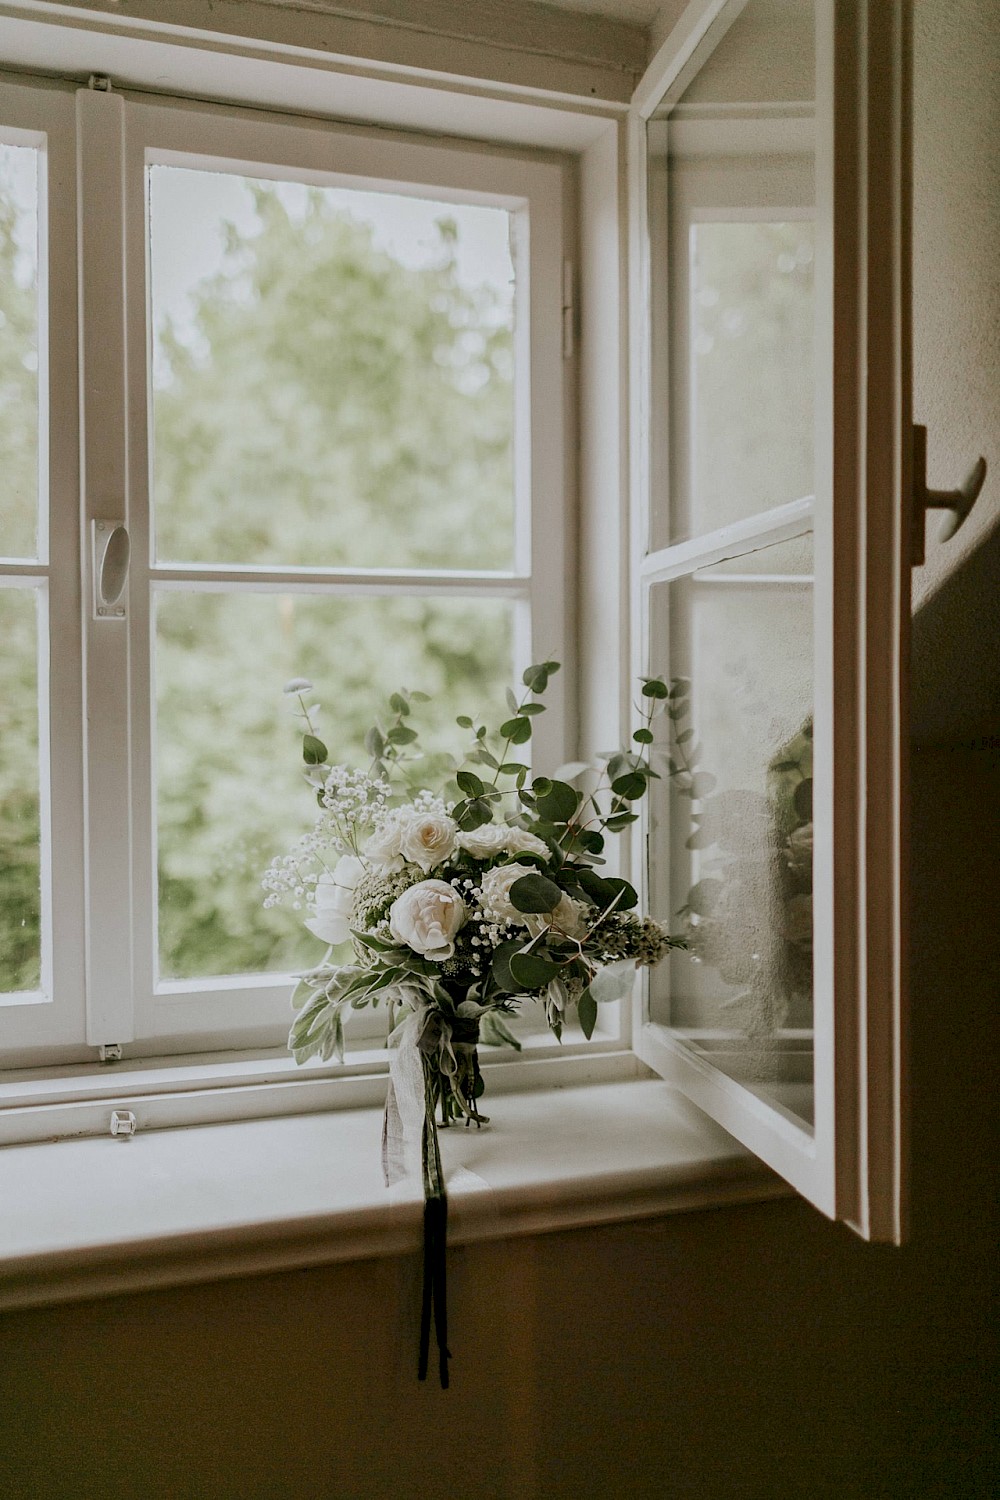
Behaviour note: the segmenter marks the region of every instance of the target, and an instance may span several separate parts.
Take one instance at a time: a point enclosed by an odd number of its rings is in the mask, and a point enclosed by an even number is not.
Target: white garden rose
[[[389,911],[389,930],[396,940],[435,962],[443,962],[454,956],[454,938],[466,919],[466,910],[463,902],[454,888],[442,880],[426,880],[413,885],[394,901]]]
[[[510,899],[510,890],[513,884],[522,877],[537,872],[532,867],[518,863],[495,866],[484,873],[482,880],[482,907],[486,916],[495,921],[508,921],[520,925],[526,925],[526,916],[514,907]]]
[[[400,850],[405,860],[417,865],[426,872],[447,860],[455,851],[458,826],[454,819],[442,813],[428,811],[412,815],[402,826]]]
[[[468,832],[459,833],[456,840],[457,847],[468,853],[472,858],[485,860],[504,853],[508,852],[507,836],[510,831],[506,826],[490,823]]]
[[[304,924],[308,930],[323,941],[333,945],[345,942],[350,935],[350,920],[352,915],[355,889],[366,869],[361,860],[351,855],[343,855],[332,872],[324,872],[318,880],[314,896],[315,916]]]
[[[506,849],[513,854],[533,854],[543,857],[547,857],[549,853],[548,846],[541,838],[524,829],[516,827],[508,827],[506,831]]]
[[[503,854],[530,853],[545,857],[549,851],[543,840],[525,830],[505,825],[487,824],[477,829],[457,835],[457,845],[476,859],[487,859]]]
[[[368,863],[376,873],[384,874],[400,870],[403,864],[402,839],[405,823],[411,815],[411,808],[395,808],[388,813],[365,843],[363,852]]]

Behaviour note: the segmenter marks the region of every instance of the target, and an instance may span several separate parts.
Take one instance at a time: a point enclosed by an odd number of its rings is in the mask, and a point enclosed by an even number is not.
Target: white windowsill
[[[8,1147],[0,1151],[0,1310],[382,1255],[417,1252],[422,1240],[422,1201],[418,1184],[385,1190],[380,1167],[381,1110],[370,1108],[138,1132],[132,1139],[88,1138]],[[449,1242],[456,1244],[654,1216],[676,1211],[790,1195],[786,1185],[667,1084],[644,1079],[499,1095],[488,1102],[492,1125],[479,1132],[456,1128],[440,1134],[450,1190]]]

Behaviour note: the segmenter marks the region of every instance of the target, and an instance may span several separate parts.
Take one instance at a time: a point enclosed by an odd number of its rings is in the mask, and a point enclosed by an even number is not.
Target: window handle
[[[92,524],[92,540],[94,592],[94,616],[101,618],[124,618],[126,613],[124,596],[128,579],[130,556],[130,538],[124,523],[112,520],[94,520]]]
[[[942,509],[947,512],[939,530],[939,539],[942,543],[954,536],[970,512],[983,487],[987,471],[986,459],[980,455],[961,487],[950,490],[929,489],[927,485],[927,427],[922,425],[913,425],[913,525],[912,562],[914,566],[923,564],[925,560],[925,519],[928,509]]]

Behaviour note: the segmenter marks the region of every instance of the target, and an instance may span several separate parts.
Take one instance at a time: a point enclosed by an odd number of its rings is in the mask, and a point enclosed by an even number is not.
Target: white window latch
[[[111,520],[93,520],[91,525],[93,596],[94,618],[124,619],[126,612],[125,598],[130,558],[130,541],[128,531],[122,522]]]
[[[574,275],[573,263],[567,259],[563,264],[562,291],[562,353],[564,359],[570,359],[574,352],[575,320]]]
[[[110,1132],[112,1137],[129,1138],[135,1134],[137,1124],[136,1117],[131,1111],[124,1110],[122,1111],[116,1110],[111,1113]]]

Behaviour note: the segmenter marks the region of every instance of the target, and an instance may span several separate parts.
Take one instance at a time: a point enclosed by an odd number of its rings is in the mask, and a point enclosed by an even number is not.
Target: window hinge
[[[574,283],[574,269],[572,261],[566,260],[563,264],[562,289],[562,353],[564,360],[573,357],[575,326]]]
[[[110,93],[112,90],[112,84],[110,78],[106,75],[95,73],[90,75],[88,82],[88,88],[93,91],[106,92]]]
[[[102,1044],[98,1046],[99,1059],[101,1063],[110,1063],[122,1060],[122,1044],[114,1043]]]
[[[110,1128],[111,1137],[129,1138],[135,1134],[137,1125],[136,1116],[131,1111],[123,1110],[116,1110],[111,1113]]]

